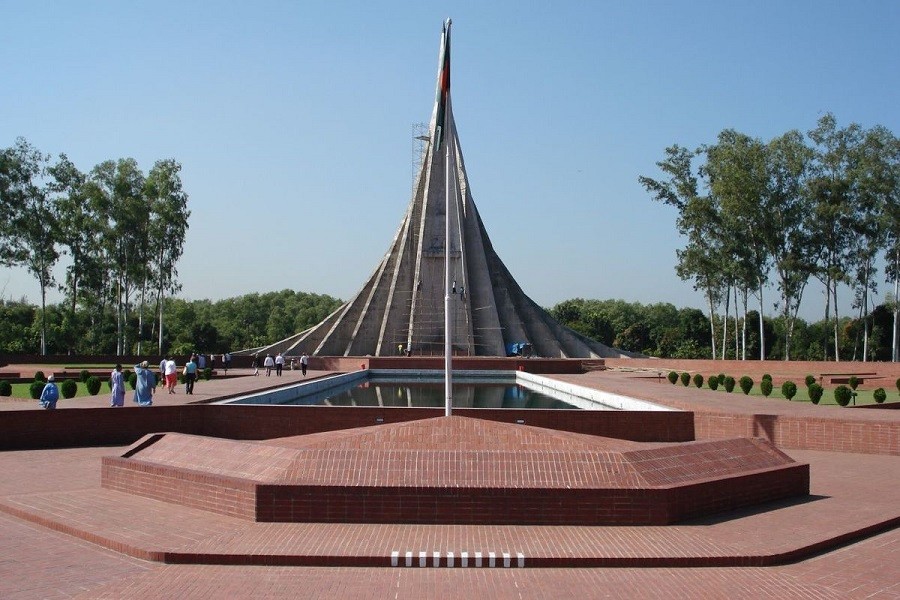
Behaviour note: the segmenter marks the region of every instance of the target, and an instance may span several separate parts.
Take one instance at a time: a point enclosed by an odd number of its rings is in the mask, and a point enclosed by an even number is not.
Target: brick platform
[[[171,434],[155,434],[144,438],[122,456],[103,458],[103,487],[256,521],[297,522],[411,523],[574,525],[660,525],[770,501],[809,494],[809,465],[797,464],[763,440],[745,438],[663,445],[638,443],[457,416],[449,416],[256,443]]]
[[[806,502],[778,502],[757,510],[742,510],[665,527],[607,527],[258,523],[100,488],[101,458],[122,454],[126,448],[94,447],[0,452],[0,551],[0,597],[7,599],[42,598],[384,598],[468,597],[487,598],[551,598],[600,595],[610,598],[900,598],[900,489],[900,463],[887,445],[878,455],[779,447],[797,461],[810,464],[810,496]],[[892,431],[900,415],[895,411],[845,409],[730,396],[660,384],[640,373],[595,372],[576,377],[578,384],[613,392],[627,390],[637,397],[692,409],[698,421],[708,415],[743,416],[742,424],[764,436],[779,434],[770,422],[821,418],[831,429],[852,421],[857,444],[881,427]],[[253,377],[201,383],[195,400],[208,400],[299,378],[288,371],[283,381]],[[62,401],[60,414],[105,405],[105,397]],[[31,401],[0,401],[0,421],[32,405]],[[390,567],[392,552],[411,553],[413,568]],[[441,556],[441,568],[417,568],[421,552],[431,567],[435,551]],[[159,404],[182,405],[187,399],[182,394],[160,398]],[[104,409],[135,413],[152,422],[152,409]],[[462,551],[469,552],[469,568],[459,568]],[[447,553],[455,552],[455,568],[445,568]],[[473,568],[475,552],[482,552],[483,568]],[[503,569],[503,552],[511,553],[512,567]],[[518,552],[525,556],[525,568],[515,568]],[[797,438],[797,444],[819,444],[821,440]],[[495,552],[496,568],[488,567],[489,553]],[[714,438],[698,427],[698,438]],[[201,564],[164,564],[158,561]]]

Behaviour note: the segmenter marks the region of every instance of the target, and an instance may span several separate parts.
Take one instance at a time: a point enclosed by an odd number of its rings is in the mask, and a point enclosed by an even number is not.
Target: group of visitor
[[[153,395],[159,383],[163,384],[169,394],[174,394],[177,383],[177,365],[172,355],[168,355],[159,364],[159,380],[150,368],[146,360],[134,366],[134,371],[136,376],[134,402],[140,406],[152,406]],[[205,368],[207,358],[205,354],[196,355],[192,354],[182,370],[186,394],[193,395],[194,385],[197,380],[199,371]],[[116,364],[110,376],[109,383],[111,392],[110,407],[123,407],[126,393],[124,373],[121,364]],[[39,402],[44,409],[55,410],[59,397],[59,390],[52,373],[40,394]],[[276,372],[276,376],[281,376],[286,359],[280,352],[274,357],[267,353],[263,364],[266,369],[266,375],[270,376],[273,368]],[[304,378],[308,372],[309,355],[304,351],[299,360],[299,364]],[[222,355],[222,363],[226,373],[232,359],[228,352]],[[253,358],[254,376],[259,374],[259,357],[257,353]],[[295,362],[292,358],[290,365],[293,371]],[[209,360],[214,362],[214,356],[210,354]]]

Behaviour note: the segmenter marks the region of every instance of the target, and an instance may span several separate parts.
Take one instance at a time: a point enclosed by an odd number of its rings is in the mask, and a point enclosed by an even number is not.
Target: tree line
[[[656,163],[663,176],[638,178],[653,199],[677,209],[676,227],[687,242],[677,253],[676,273],[705,295],[710,331],[708,357],[726,356],[731,326],[740,332],[739,359],[751,352],[748,327],[756,327],[760,358],[767,357],[764,290],[774,287],[779,297],[773,304],[779,316],[782,358],[788,360],[805,351],[795,348],[801,323],[797,316],[806,287],[812,279],[820,280],[825,290],[824,320],[830,329],[825,355],[837,361],[846,355],[846,329],[851,321],[859,327],[862,347],[855,355],[862,361],[876,357],[872,342],[874,298],[879,280],[878,265],[883,261],[883,279],[895,289],[884,307],[892,316],[890,360],[898,361],[898,304],[900,276],[900,140],[882,125],[866,129],[855,123],[841,128],[831,113],[821,116],[816,127],[805,134],[793,129],[767,142],[732,129],[722,130],[715,143],[692,150],[676,144],[665,149],[665,158]],[[852,289],[855,318],[850,320],[840,317],[838,296],[841,285]],[[758,310],[750,311],[750,298],[755,299]]]
[[[165,331],[161,353],[187,354],[193,351],[220,353],[262,346],[291,336],[320,322],[343,303],[332,296],[287,290],[278,292],[256,293],[215,301],[172,298],[164,306]],[[707,358],[710,354],[713,330],[722,330],[721,315],[711,329],[706,313],[696,308],[677,308],[669,303],[645,304],[613,300],[588,300],[578,298],[562,301],[548,310],[559,322],[604,344],[661,358]],[[45,312],[46,341],[49,354],[114,354],[117,348],[117,330],[112,309],[108,310],[98,335],[88,335],[89,316],[80,309],[74,319],[70,318],[70,307],[65,303],[47,305]],[[0,301],[0,353],[37,353],[40,347],[41,331],[41,309],[26,302]],[[761,350],[769,360],[785,358],[785,322],[781,316],[764,317],[763,340],[754,328],[750,328],[741,347],[742,318],[737,327],[731,327],[724,354],[725,358],[758,357]],[[792,355],[795,360],[826,360],[831,334],[828,320],[809,324],[799,318],[794,321]],[[869,316],[869,356],[875,360],[891,360],[892,310],[881,304]],[[862,322],[858,319],[841,317],[839,338],[841,355],[855,360],[862,357]],[[759,318],[752,309],[744,318],[752,324]],[[134,339],[127,351],[136,354],[139,340]],[[136,315],[132,315],[132,326],[137,326]]]
[[[36,314],[40,354],[83,347],[121,354],[146,351],[142,344],[156,337],[159,350],[164,342],[164,309],[167,298],[180,290],[176,265],[182,254],[190,213],[180,177],[181,165],[173,159],[158,160],[145,175],[132,157],[105,161],[83,173],[62,153],[54,160],[20,137],[12,147],[0,149],[0,266],[22,266],[37,280],[40,290],[40,311]],[[49,338],[47,292],[57,287],[64,291],[65,306],[54,307],[55,330],[52,345]],[[70,258],[63,282],[56,282],[52,270],[63,254]],[[5,305],[4,311],[20,312],[28,307]],[[109,324],[114,323],[114,347],[110,348]]]
[[[262,346],[291,336],[320,322],[343,303],[339,300],[325,295],[285,290],[263,294],[255,293],[217,301],[170,298],[163,307],[165,327],[160,353],[188,354],[192,352],[221,353]],[[118,329],[116,325],[114,307],[107,307],[106,314],[98,315],[101,328],[90,332],[92,321],[87,309],[79,308],[73,320],[70,314],[70,306],[65,303],[48,305],[44,311],[26,302],[0,301],[0,353],[37,353],[40,347],[42,326],[46,329],[45,340],[48,354],[101,355],[116,354],[119,347]],[[145,326],[142,336],[133,337],[125,354],[141,354],[141,337],[147,342],[153,334],[152,328]],[[137,315],[131,314],[128,328],[137,328],[139,324]]]

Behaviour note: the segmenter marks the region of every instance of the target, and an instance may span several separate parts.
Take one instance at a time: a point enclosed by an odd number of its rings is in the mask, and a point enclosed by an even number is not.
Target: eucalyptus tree
[[[808,226],[807,214],[811,211],[810,198],[806,193],[806,183],[813,154],[800,132],[793,130],[769,141],[766,147],[767,188],[765,195],[765,209],[768,225],[764,240],[777,277],[777,287],[780,294],[779,306],[783,317],[785,341],[783,360],[790,360],[791,343],[804,290],[814,269],[812,245],[812,234]]]
[[[149,225],[149,261],[150,267],[142,283],[140,325],[143,330],[143,314],[144,298],[150,286],[153,285],[156,298],[156,313],[158,317],[158,353],[163,353],[164,306],[167,293],[174,294],[180,289],[177,279],[177,271],[176,264],[182,255],[190,214],[187,208],[188,196],[184,191],[180,175],[181,165],[173,159],[157,161],[149,173],[145,183],[145,194],[150,204],[151,210]]]
[[[8,264],[20,264],[37,279],[40,289],[41,306],[40,319],[40,351],[43,356],[47,352],[46,303],[47,292],[55,284],[52,269],[59,257],[55,241],[58,220],[56,207],[46,180],[50,157],[42,153],[23,138],[18,138],[13,146],[2,152],[3,182],[0,186],[3,196],[2,203],[5,220],[4,245],[3,253]]]
[[[710,319],[712,359],[716,359],[715,332],[715,309],[723,296],[722,271],[722,260],[723,254],[720,216],[714,198],[709,195],[701,195],[699,188],[699,172],[695,174],[692,162],[700,151],[691,151],[676,144],[665,149],[666,158],[656,164],[669,179],[658,180],[643,176],[639,177],[639,183],[657,200],[678,209],[676,224],[679,232],[687,238],[685,249],[677,250],[678,264],[675,272],[684,280],[693,279],[695,289],[703,291],[707,301]]]
[[[109,160],[99,164],[91,171],[91,178],[96,184],[100,202],[107,217],[105,225],[102,229],[104,250],[108,258],[115,287],[113,293],[116,305],[117,338],[116,354],[124,354],[130,351],[127,323],[133,294],[136,286],[143,280],[147,267],[149,211],[143,197],[144,177],[133,158],[128,158],[115,161]]]
[[[746,316],[748,312],[748,298],[751,293],[758,297],[760,305],[759,318],[760,337],[762,337],[763,319],[763,290],[767,284],[770,259],[766,237],[771,234],[771,226],[766,208],[768,175],[766,161],[766,148],[762,142],[734,130],[724,130],[719,134],[717,143],[706,149],[707,160],[705,170],[709,178],[711,190],[720,203],[724,237],[735,291],[741,293],[744,317],[741,335],[741,357],[746,359]],[[765,350],[761,347],[760,360],[765,360]],[[737,304],[735,311],[737,325]],[[734,333],[737,340],[737,326]]]
[[[815,151],[814,172],[808,184],[813,203],[809,224],[817,244],[815,251],[817,262],[816,277],[824,283],[826,293],[825,320],[829,320],[830,303],[834,302],[834,320],[833,325],[835,360],[840,361],[840,337],[839,333],[838,286],[849,281],[851,265],[852,229],[856,191],[853,185],[854,162],[858,155],[857,149],[863,135],[859,125],[854,123],[843,129],[838,128],[835,116],[829,113],[819,119],[817,127],[807,133],[816,146]]]
[[[889,225],[886,218],[890,211],[890,206],[900,200],[897,195],[896,150],[897,140],[891,132],[882,126],[876,126],[866,131],[857,149],[857,154],[850,175],[856,193],[852,197],[855,201],[853,208],[851,248],[851,260],[856,272],[852,282],[855,293],[855,304],[860,310],[863,339],[863,362],[869,359],[869,317],[870,293],[877,292],[876,270],[875,263],[879,252],[888,238]]]

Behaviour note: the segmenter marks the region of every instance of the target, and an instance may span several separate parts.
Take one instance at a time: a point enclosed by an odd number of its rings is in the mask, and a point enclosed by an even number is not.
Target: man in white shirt
[[[166,386],[170,394],[175,394],[175,387],[177,383],[177,367],[173,358],[169,357],[165,363],[165,372]]]

